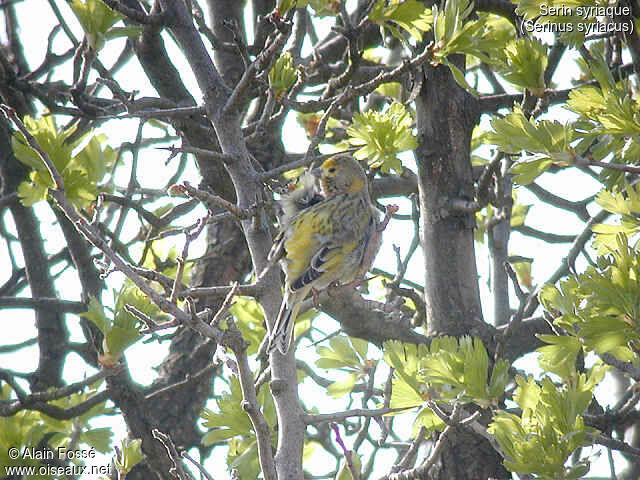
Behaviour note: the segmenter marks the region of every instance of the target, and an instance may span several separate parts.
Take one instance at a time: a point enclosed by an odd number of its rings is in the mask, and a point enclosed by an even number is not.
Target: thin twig
[[[234,296],[237,294],[239,286],[238,282],[234,282],[231,287],[221,306],[213,317],[210,323],[212,326],[217,327],[223,316],[227,311],[231,305],[231,302]]]
[[[54,179],[54,187],[49,190],[53,199],[74,225],[79,232],[85,236],[90,243],[103,252],[105,256],[118,270],[122,272],[155,304],[163,311],[207,337],[219,342],[223,332],[203,323],[199,318],[194,319],[183,310],[178,307],[160,294],[149,284],[109,245],[100,232],[83,217],[78,212],[66,197],[62,178],[49,156],[40,146],[36,139],[30,134],[16,113],[14,109],[5,105],[0,105],[0,109],[17,127],[24,136],[28,144],[36,151]]]
[[[424,50],[410,61],[404,62],[403,64],[388,72],[382,72],[369,81],[345,90],[340,96],[331,98],[324,100],[312,100],[304,103],[289,101],[285,104],[295,110],[304,113],[309,113],[327,109],[333,102],[342,97],[342,104],[355,98],[365,96],[373,91],[379,86],[384,83],[388,83],[396,80],[405,73],[420,66],[432,57],[434,50],[434,45],[431,43],[426,46]]]
[[[239,379],[243,397],[241,406],[251,420],[256,436],[259,460],[265,480],[277,480],[276,470],[271,441],[271,429],[260,409],[252,373],[249,366],[246,350],[247,345],[233,320],[231,320],[226,333],[224,345],[231,349],[234,353],[236,358]]]
[[[239,219],[248,219],[255,213],[257,206],[251,208],[246,210],[240,208],[236,205],[215,194],[201,190],[191,186],[191,185],[186,181],[179,185],[175,185],[170,188],[170,194],[174,195],[185,194],[190,197],[197,199],[207,204],[211,203],[228,211]]]
[[[386,415],[390,413],[396,413],[418,407],[418,405],[414,406],[393,408],[383,408],[371,410],[367,409],[354,409],[340,412],[325,414],[307,414],[303,417],[305,424],[315,424],[327,422],[341,422],[347,418],[356,416],[359,417],[373,417]]]
[[[353,460],[353,453],[355,453],[347,448],[340,434],[339,428],[337,424],[331,426],[336,436],[336,441],[342,449],[347,467],[351,474],[353,480],[361,480],[360,470],[356,469]]]
[[[168,473],[176,477],[180,480],[190,480],[191,476],[187,472],[181,460],[181,456],[169,435],[162,432],[159,429],[155,428],[151,432],[153,437],[161,443],[165,449],[168,457],[173,464]]]
[[[424,440],[427,430],[425,426],[421,426],[416,436],[411,443],[409,447],[406,451],[401,457],[399,455],[398,461],[394,465],[391,470],[392,474],[406,469],[413,465],[417,456],[420,446]]]
[[[81,313],[87,311],[87,305],[83,302],[64,300],[56,298],[42,297],[36,298],[14,297],[10,297],[0,296],[0,308],[45,308],[53,311],[62,313],[66,312],[73,313]]]
[[[186,374],[184,379],[166,386],[158,389],[146,395],[144,398],[148,400],[156,396],[166,394],[178,388],[183,387],[189,384],[198,380],[204,376],[220,367],[214,363],[208,365],[193,375]]]
[[[182,457],[186,459],[194,465],[201,473],[203,477],[207,480],[214,480],[213,478],[206,470],[202,465],[202,464],[198,462],[190,456],[186,450],[181,453]]]
[[[132,8],[117,0],[102,0],[106,5],[134,22],[145,25],[159,26],[165,23],[167,19],[165,14],[162,12],[152,14],[148,14],[143,11]]]
[[[307,161],[320,143],[324,139],[326,126],[329,119],[337,109],[340,106],[346,102],[350,93],[350,88],[345,88],[342,94],[335,99],[329,106],[323,114],[317,126],[306,153],[303,160]]]
[[[237,160],[235,156],[211,150],[195,147],[188,146],[190,147],[183,146],[179,147],[173,146],[167,147],[156,147],[156,149],[163,150],[167,150],[171,152],[171,156],[174,156],[181,152],[184,153],[190,153],[196,155],[210,158],[221,161],[224,163],[228,163]]]
[[[188,257],[188,252],[191,242],[199,236],[203,230],[212,212],[208,212],[206,216],[198,221],[195,228],[185,231],[185,240],[182,252],[180,256],[176,258],[177,266],[177,271],[170,297],[170,302],[176,302],[180,288],[182,284],[182,280],[184,273],[185,264]]]

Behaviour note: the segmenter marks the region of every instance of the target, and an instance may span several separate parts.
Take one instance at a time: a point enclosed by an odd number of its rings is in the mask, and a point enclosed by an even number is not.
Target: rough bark
[[[478,118],[478,113],[474,99],[457,85],[446,66],[424,68],[425,77],[422,89],[416,100],[417,122],[419,145],[417,152],[419,184],[420,220],[420,232],[425,261],[425,297],[429,335],[471,335],[487,330],[481,325],[482,315],[478,286],[473,234],[474,219],[471,213],[459,214],[449,205],[452,199],[472,200],[474,196],[470,158],[470,142],[472,130]],[[511,478],[503,467],[499,454],[481,437],[468,431],[448,439],[436,468],[429,470],[428,479],[466,479]]]
[[[442,333],[457,335],[468,333],[469,327],[482,319],[473,238],[474,217],[470,213],[459,214],[450,206],[453,199],[472,200],[474,196],[471,165],[469,158],[471,133],[477,119],[478,112],[473,98],[456,84],[446,66],[435,67],[424,67],[425,79],[421,93],[416,99],[417,123],[419,146],[417,151],[419,187],[421,243],[424,250],[425,264],[425,297],[429,332],[433,334]]]

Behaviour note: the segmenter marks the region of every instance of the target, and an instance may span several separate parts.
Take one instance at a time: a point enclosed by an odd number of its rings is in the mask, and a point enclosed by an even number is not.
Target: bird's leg
[[[383,219],[379,224],[377,227],[377,231],[381,232],[385,230],[393,214],[395,214],[399,209],[400,208],[396,205],[387,205],[385,209],[385,215]]]
[[[320,291],[313,287],[312,286],[311,290],[313,301],[314,307],[318,309],[320,305],[320,302],[319,297]]]

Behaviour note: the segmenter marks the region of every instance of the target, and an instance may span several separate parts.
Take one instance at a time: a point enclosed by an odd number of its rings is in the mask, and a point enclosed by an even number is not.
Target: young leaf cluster
[[[594,241],[594,245],[600,253],[606,253],[616,248],[618,243],[617,236],[622,233],[628,237],[632,237],[640,231],[640,220],[637,218],[640,213],[640,185],[631,185],[624,183],[625,187],[621,189],[616,184],[611,190],[605,189],[601,190],[596,197],[596,202],[605,210],[619,216],[619,223],[613,224],[608,223],[597,224],[592,227],[592,231],[596,234]]]
[[[495,118],[490,122],[494,132],[489,132],[485,137],[485,143],[497,145],[501,151],[511,154],[519,154],[524,151],[533,155],[514,164],[511,169],[515,182],[522,185],[528,184],[544,172],[554,163],[565,165],[573,163],[573,153],[570,149],[574,133],[571,125],[547,120],[538,121],[527,118],[521,109],[516,107],[512,112],[502,118]]]
[[[105,145],[106,139],[105,135],[94,135],[90,133],[77,137],[72,137],[74,129],[63,130],[58,128],[53,115],[44,115],[37,119],[25,117],[24,124],[50,158],[62,176],[67,198],[78,207],[86,207],[96,199],[98,191],[97,184],[116,160],[117,153],[110,147]],[[29,177],[31,182],[23,181],[17,189],[22,202],[26,206],[30,206],[39,201],[46,199],[48,189],[53,187],[53,182],[46,167],[35,150],[28,146],[22,134],[17,131],[12,140],[12,145],[17,159],[33,169]]]
[[[588,72],[598,81],[598,86],[586,86],[570,91],[566,107],[578,115],[575,127],[581,140],[576,147],[577,153],[587,152],[591,160],[606,161],[610,159],[614,162],[626,164],[637,164],[640,157],[640,105],[630,83],[626,80],[616,81],[607,67],[604,59],[598,49],[594,47],[590,50],[593,60],[588,65]],[[602,176],[608,186],[622,183],[624,177],[621,172],[614,172],[604,169]]]
[[[431,12],[424,3],[416,0],[379,0],[374,5],[369,15],[369,20],[374,23],[379,25],[382,29],[387,31],[395,37],[402,41],[406,41],[400,30],[401,29],[405,31],[418,42],[422,41],[422,34],[430,30],[433,19]]]
[[[510,169],[516,183],[527,184],[543,173],[553,164],[562,167],[571,166],[578,161],[611,161],[624,164],[636,164],[640,155],[640,108],[628,80],[616,81],[596,45],[590,49],[590,60],[586,65],[587,73],[598,82],[598,86],[585,86],[570,91],[566,107],[577,115],[577,119],[564,124],[554,121],[529,119],[520,108],[516,107],[504,117],[495,117],[491,123],[493,130],[485,136],[485,143],[497,145],[502,152],[512,154],[528,153]],[[545,46],[536,46],[536,40],[519,39],[514,41],[513,48],[504,49],[510,73],[505,76],[508,80],[524,85],[535,94],[545,92],[542,78],[546,60]],[[624,178],[623,172],[604,168],[601,175],[607,186],[622,185]],[[522,67],[536,63],[543,66],[535,75],[530,68],[524,69],[516,68],[520,61]],[[537,84],[532,83],[536,77],[540,80]],[[529,61],[523,58],[528,55]]]
[[[330,369],[341,369],[349,372],[347,378],[344,380],[334,382],[327,387],[328,394],[334,398],[339,398],[351,393],[357,381],[365,376],[369,367],[367,358],[368,342],[364,340],[352,337],[340,336],[334,336],[329,341],[329,347],[319,346],[316,351],[320,357],[315,363],[319,368]]]
[[[124,477],[139,463],[145,458],[141,448],[142,440],[138,439],[133,439],[133,440],[122,438],[120,449],[120,454],[114,463],[119,473]]]
[[[122,20],[123,16],[108,7],[105,3],[99,0],[71,0],[70,6],[85,32],[87,41],[93,50],[98,51],[103,47],[106,42],[111,39],[125,36],[132,37],[138,36],[142,32],[142,28],[133,26],[119,27],[113,25]]]
[[[160,310],[150,299],[131,283],[127,281],[119,291],[113,293],[116,299],[115,310],[112,316],[107,316],[105,309],[95,297],[91,297],[88,312],[80,315],[94,323],[103,334],[103,353],[100,357],[101,363],[106,366],[112,366],[117,364],[124,351],[141,337],[140,331],[141,327],[139,319],[125,309],[126,304],[135,307],[138,311],[155,320],[160,316]]]
[[[347,130],[349,144],[359,148],[354,154],[355,159],[366,160],[371,168],[379,168],[384,174],[393,170],[398,173],[402,173],[402,163],[397,157],[398,153],[417,148],[417,140],[412,131],[413,119],[409,110],[399,103],[393,103],[384,113],[371,110],[361,113],[354,114],[352,123]]]
[[[597,433],[594,429],[585,426],[582,416],[592,399],[594,387],[601,381],[604,375],[604,368],[594,368],[587,374],[580,374],[571,382],[558,386],[547,376],[539,383],[530,378],[516,377],[518,387],[513,398],[522,411],[519,415],[505,411],[500,411],[495,414],[488,430],[496,439],[505,457],[504,465],[510,470],[522,474],[533,474],[541,480],[577,479],[585,475],[589,469],[589,461],[581,460],[570,466],[565,466],[568,459],[576,450],[588,443],[587,434]]]
[[[204,427],[209,430],[204,436],[202,441],[205,446],[225,442],[229,448],[226,461],[229,471],[236,469],[241,479],[249,479],[258,478],[260,468],[256,436],[250,418],[242,406],[243,398],[240,383],[236,375],[230,378],[229,386],[230,390],[216,398],[217,411],[205,408],[201,415],[204,420]],[[276,413],[273,400],[267,387],[263,386],[257,393],[257,399],[267,423],[273,428],[276,424]],[[271,440],[275,442],[275,436]]]
[[[500,74],[511,84],[522,89],[526,89],[536,96],[541,97],[545,94],[546,87],[544,79],[544,75],[547,65],[547,47],[541,42],[535,38],[527,37],[523,37],[511,40],[503,49],[497,49],[496,53],[504,53],[501,55],[493,56],[495,64],[499,67]]]
[[[274,64],[268,75],[270,87],[278,99],[281,99],[295,83],[298,79],[298,71],[294,65],[293,58],[290,52],[286,52],[278,58]]]
[[[451,337],[434,338],[429,347],[405,344],[395,341],[384,342],[384,361],[395,369],[391,402],[392,407],[421,406],[427,399],[446,402],[473,402],[485,408],[498,403],[504,393],[509,380],[508,372],[509,364],[500,358],[489,371],[489,358],[485,347],[479,339],[466,336],[458,339]],[[430,422],[424,426],[433,427],[433,419],[429,414],[419,420]]]
[[[597,267],[589,266],[582,274],[569,276],[557,286],[545,285],[540,294],[540,300],[543,306],[555,316],[554,325],[565,330],[570,336],[577,338],[586,351],[594,351],[599,354],[608,353],[623,361],[636,361],[638,348],[640,348],[640,298],[638,294],[640,287],[640,254],[632,247],[628,245],[626,235],[617,234],[617,248],[598,258]]]
[[[52,418],[40,412],[32,410],[22,410],[11,417],[0,417],[0,466],[41,466],[41,460],[21,455],[16,458],[9,457],[8,451],[13,447],[17,447],[34,452],[43,450],[42,445],[47,445],[54,450],[59,447],[69,447],[72,441],[77,443],[75,448],[80,445],[86,445],[104,454],[110,450],[112,431],[109,427],[94,428],[89,424],[92,418],[108,414],[113,414],[113,409],[106,407],[105,402],[101,402],[93,407],[83,414],[68,420],[60,420]],[[99,381],[84,393],[75,393],[70,396],[52,401],[51,404],[63,408],[69,408],[85,401],[96,393],[100,383]],[[0,386],[0,401],[6,401],[11,400],[11,388],[6,382]]]

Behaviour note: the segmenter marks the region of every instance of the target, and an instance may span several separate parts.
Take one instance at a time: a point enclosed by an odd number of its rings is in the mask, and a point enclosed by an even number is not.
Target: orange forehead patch
[[[324,168],[328,168],[335,167],[335,165],[336,159],[332,157],[326,160],[322,163],[322,167]]]

